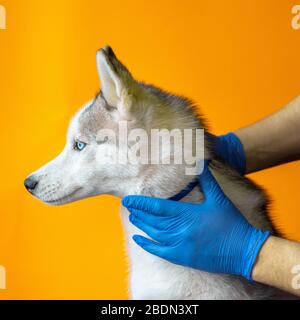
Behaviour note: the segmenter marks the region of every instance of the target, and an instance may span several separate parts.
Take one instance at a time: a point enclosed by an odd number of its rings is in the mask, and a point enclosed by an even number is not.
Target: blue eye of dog
[[[75,141],[74,145],[74,149],[80,151],[81,151],[85,148],[87,144],[81,141]]]

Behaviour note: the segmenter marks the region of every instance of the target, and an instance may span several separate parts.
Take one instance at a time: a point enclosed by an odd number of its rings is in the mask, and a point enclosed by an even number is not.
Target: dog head
[[[80,109],[71,122],[68,130],[66,146],[59,156],[29,176],[25,181],[25,186],[30,193],[47,204],[58,205],[105,193],[121,196],[134,190],[130,190],[131,186],[138,187],[138,178],[141,174],[145,174],[145,168],[146,164],[139,161],[128,164],[128,150],[133,146],[132,142],[125,140],[121,141],[125,135],[123,130],[143,129],[146,133],[153,127],[172,129],[172,127],[182,128],[183,118],[187,127],[194,127],[200,125],[191,114],[189,106],[190,102],[186,99],[166,93],[154,87],[135,80],[125,66],[118,60],[110,47],[106,47],[97,52],[97,66],[101,83],[101,91],[96,97]]]

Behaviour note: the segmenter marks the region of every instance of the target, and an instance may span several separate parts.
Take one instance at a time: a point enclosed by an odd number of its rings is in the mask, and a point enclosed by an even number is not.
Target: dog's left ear
[[[97,66],[100,79],[101,83],[101,90],[104,98],[109,105],[113,107],[118,109],[121,114],[125,115],[129,112],[131,105],[132,101],[132,89],[134,85],[134,81],[130,73],[124,65],[118,60],[113,51],[109,46],[107,46],[97,52]]]

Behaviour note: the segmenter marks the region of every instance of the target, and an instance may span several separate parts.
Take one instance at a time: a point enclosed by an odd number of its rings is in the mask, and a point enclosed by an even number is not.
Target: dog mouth
[[[51,200],[41,200],[47,204],[54,205],[60,205],[72,202],[73,201],[72,199],[82,188],[83,187],[79,187],[72,192],[65,196]]]

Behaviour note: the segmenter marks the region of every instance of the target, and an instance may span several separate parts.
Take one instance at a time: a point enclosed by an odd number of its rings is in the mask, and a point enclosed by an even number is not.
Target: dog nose
[[[38,183],[39,182],[32,177],[34,176],[29,176],[31,177],[26,178],[24,182],[24,184],[27,190],[31,192],[35,189]]]

